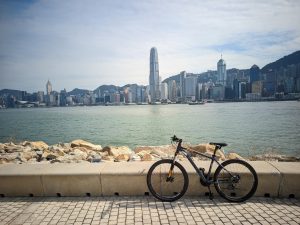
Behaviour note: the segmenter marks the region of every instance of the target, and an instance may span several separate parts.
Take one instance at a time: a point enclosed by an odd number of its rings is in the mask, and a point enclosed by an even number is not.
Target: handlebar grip
[[[171,137],[171,141],[178,142],[180,139],[175,136],[177,135],[175,135]]]

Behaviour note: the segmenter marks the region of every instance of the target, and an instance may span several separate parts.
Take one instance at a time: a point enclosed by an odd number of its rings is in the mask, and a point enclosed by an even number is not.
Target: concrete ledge
[[[108,163],[103,163],[91,164],[87,163],[73,164],[6,164],[0,165],[0,192],[1,196],[105,196],[118,195],[122,196],[127,195],[144,195],[149,193],[146,182],[146,176],[150,166],[155,162],[132,162]],[[255,196],[278,197],[300,197],[300,163],[251,161],[250,164],[254,167],[258,174],[259,182]],[[189,187],[186,195],[195,196],[202,196],[206,193],[208,189],[200,184],[200,179],[188,161],[179,161],[185,168],[189,176]],[[204,168],[208,172],[209,165],[209,161],[195,161],[196,165]],[[215,165],[213,169],[214,172],[217,166]],[[211,188],[215,192],[214,187]]]
[[[300,163],[294,162],[270,162],[270,164],[276,168],[280,174],[280,182],[279,186],[278,195],[280,197],[300,197]]]

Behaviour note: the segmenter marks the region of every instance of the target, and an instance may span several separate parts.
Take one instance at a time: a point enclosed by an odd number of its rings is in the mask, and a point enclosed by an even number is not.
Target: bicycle
[[[181,154],[186,157],[196,171],[200,178],[200,183],[204,186],[208,187],[209,193],[209,198],[213,200],[213,195],[211,191],[210,185],[214,184],[216,190],[219,195],[229,201],[234,202],[243,202],[253,196],[256,191],[258,184],[258,180],[257,173],[251,165],[245,161],[238,159],[232,159],[219,163],[217,160],[216,152],[227,145],[226,143],[218,143],[212,142],[208,144],[216,146],[211,157],[205,154],[182,147],[182,139],[177,138],[174,134],[171,140],[178,143],[173,159],[162,159],[154,163],[150,168],[147,174],[147,182],[148,188],[152,195],[159,200],[169,202],[176,201],[184,195],[188,189],[189,181],[188,175],[184,167],[178,162],[176,160],[177,155]],[[198,168],[192,158],[192,152],[196,154],[201,155],[211,160],[208,172],[206,174],[204,168]],[[212,166],[215,161],[219,165],[212,176]]]

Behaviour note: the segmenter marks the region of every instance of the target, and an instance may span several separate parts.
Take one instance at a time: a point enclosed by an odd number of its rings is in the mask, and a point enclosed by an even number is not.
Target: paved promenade
[[[115,197],[86,197],[82,198],[70,197],[52,198],[48,197],[18,198],[0,198],[0,224],[20,224],[24,225],[35,224],[99,224],[103,225],[108,224],[166,224],[265,224],[300,224],[300,199],[290,199],[253,198],[245,203],[229,203],[217,197],[212,201],[206,198],[185,198],[173,203],[163,203],[155,200],[151,197]]]

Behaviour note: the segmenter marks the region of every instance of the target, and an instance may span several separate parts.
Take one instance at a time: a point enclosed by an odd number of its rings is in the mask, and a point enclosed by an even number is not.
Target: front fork
[[[174,170],[173,172],[174,168],[174,167],[176,160],[176,158],[179,152],[179,146],[178,146],[175,153],[172,163],[169,170],[167,179],[165,180],[168,182],[173,182],[174,180],[174,176],[173,178]]]

